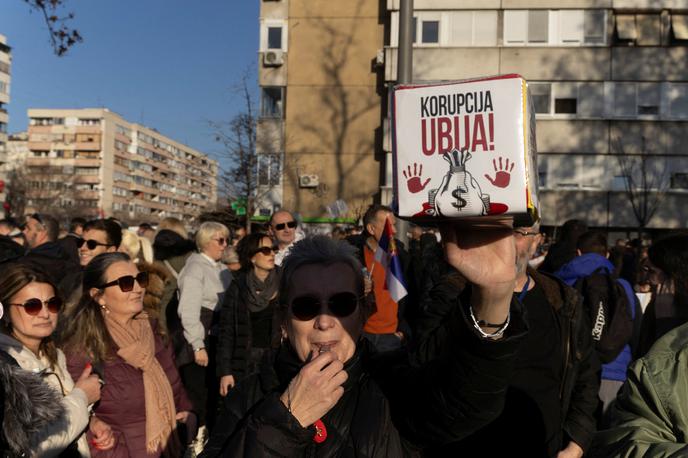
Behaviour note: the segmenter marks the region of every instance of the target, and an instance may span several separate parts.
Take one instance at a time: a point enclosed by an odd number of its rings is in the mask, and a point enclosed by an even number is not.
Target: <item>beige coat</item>
[[[35,354],[11,337],[0,333],[0,348],[16,360],[20,367],[28,371],[36,373],[43,373],[43,378],[45,382],[63,394],[63,403],[66,411],[67,423],[56,423],[46,430],[39,440],[40,442],[35,454],[36,457],[46,458],[58,456],[70,444],[78,439],[78,449],[82,457],[91,457],[85,432],[89,423],[88,401],[85,393],[80,388],[74,388],[74,383],[66,367],[66,360],[63,352],[59,349],[57,365],[53,371],[49,367],[49,363],[45,357],[38,358]]]

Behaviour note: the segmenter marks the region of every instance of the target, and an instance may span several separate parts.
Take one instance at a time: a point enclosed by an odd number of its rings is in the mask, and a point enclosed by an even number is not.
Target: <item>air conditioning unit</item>
[[[318,175],[300,175],[299,178],[299,186],[302,188],[314,188],[318,186],[319,186],[319,179]]]
[[[282,50],[266,50],[263,55],[263,66],[279,66],[283,65],[284,61],[284,56]]]

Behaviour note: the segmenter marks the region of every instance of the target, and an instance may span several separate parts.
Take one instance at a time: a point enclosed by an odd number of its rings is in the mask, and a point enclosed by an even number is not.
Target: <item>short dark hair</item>
[[[138,225],[138,228],[144,230],[154,230],[153,226],[150,224],[145,222]]]
[[[243,237],[238,243],[236,249],[242,269],[248,271],[252,266],[251,259],[256,253],[256,251],[260,246],[261,241],[265,238],[271,238],[267,233],[259,232],[254,232]]]
[[[83,227],[86,223],[86,219],[81,217],[75,217],[70,220],[69,231],[71,233],[75,232],[78,227]]]
[[[29,216],[35,220],[45,228],[47,232],[48,239],[51,243],[57,240],[59,235],[59,230],[60,230],[58,221],[50,215],[46,214],[35,213]]]
[[[119,248],[122,240],[122,229],[115,221],[108,219],[105,220],[101,219],[88,221],[83,228],[84,231],[91,230],[99,230],[106,233],[107,243],[114,246],[115,248]]]
[[[378,213],[381,212],[393,213],[393,210],[389,206],[378,204],[373,204],[368,207],[363,217],[363,222],[364,228],[367,228],[367,225],[373,223],[376,218]]]
[[[608,252],[607,243],[607,238],[605,234],[599,231],[589,231],[584,233],[578,238],[577,245],[577,249],[580,250],[582,254],[595,253],[604,256],[606,256]]]

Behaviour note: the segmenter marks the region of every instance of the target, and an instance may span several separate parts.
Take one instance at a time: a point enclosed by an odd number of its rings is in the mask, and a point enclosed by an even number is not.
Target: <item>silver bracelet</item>
[[[497,329],[494,333],[487,333],[483,331],[478,321],[475,317],[473,311],[472,306],[469,307],[470,316],[473,322],[474,327],[480,334],[483,338],[492,339],[502,337],[510,322],[510,311],[508,314],[506,320],[501,327]]]

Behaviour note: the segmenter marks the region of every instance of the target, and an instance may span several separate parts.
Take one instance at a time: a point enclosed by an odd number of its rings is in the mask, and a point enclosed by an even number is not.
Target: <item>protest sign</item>
[[[534,112],[529,103],[526,80],[514,74],[480,79],[429,85],[399,85],[394,88],[392,110],[395,203],[400,217],[421,221],[475,217],[513,216],[523,224],[533,223],[538,217],[536,150]]]

